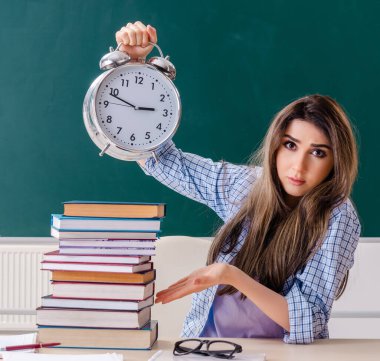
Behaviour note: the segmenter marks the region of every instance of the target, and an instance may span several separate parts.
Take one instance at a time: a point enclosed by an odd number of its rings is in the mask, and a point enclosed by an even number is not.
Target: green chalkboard
[[[377,219],[380,195],[378,95],[380,79],[380,48],[378,44],[380,33],[380,2],[352,0],[288,1],[279,0],[247,1],[195,0],[191,1],[101,0],[2,0],[0,12],[0,69],[1,75],[0,98],[0,236],[49,236],[50,214],[62,212],[62,201],[77,199],[123,201],[167,202],[169,208],[163,225],[163,235],[183,234],[197,236],[211,234],[219,224],[217,217],[205,207],[174,193],[143,173],[135,163],[98,156],[98,150],[86,133],[82,119],[82,102],[88,86],[99,73],[98,60],[115,43],[114,34],[125,22],[139,20],[154,25],[159,31],[159,43],[165,54],[169,54],[177,69],[176,84],[182,97],[183,109],[182,123],[174,139],[180,149],[215,159],[223,159],[237,163],[245,162],[261,140],[274,114],[290,101],[305,94],[320,93],[333,96],[347,109],[357,129],[360,140],[360,173],[353,194],[362,222],[364,236],[378,236],[380,232]]]

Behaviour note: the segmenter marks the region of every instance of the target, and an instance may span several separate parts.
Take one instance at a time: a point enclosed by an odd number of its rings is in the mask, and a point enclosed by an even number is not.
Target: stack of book
[[[151,320],[151,307],[154,302],[154,290],[155,271],[150,257],[155,254],[155,243],[159,234],[161,221],[165,214],[165,204],[92,202],[80,201],[64,202],[64,215],[53,214],[51,218],[51,235],[59,239],[59,250],[44,254],[41,264],[43,270],[52,271],[52,294],[42,297],[42,305],[37,310],[37,322],[39,330],[39,341],[44,343],[61,342],[60,348],[83,348],[116,350],[131,349],[150,349],[157,338],[158,328],[157,321]]]

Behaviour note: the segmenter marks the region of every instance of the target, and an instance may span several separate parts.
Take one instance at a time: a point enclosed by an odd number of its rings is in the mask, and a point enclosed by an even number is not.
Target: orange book
[[[98,217],[133,218],[161,218],[165,216],[166,210],[166,204],[162,203],[143,203],[121,202],[108,202],[86,201],[69,201],[64,203],[64,215],[67,216],[90,217]]]
[[[56,270],[52,271],[52,280],[56,281],[89,282],[119,283],[124,283],[145,284],[150,282],[155,279],[155,269],[144,272],[136,273],[126,273],[104,272],[78,271],[66,271]]]

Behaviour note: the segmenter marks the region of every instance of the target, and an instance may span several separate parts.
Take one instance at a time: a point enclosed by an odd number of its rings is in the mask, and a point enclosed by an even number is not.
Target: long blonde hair
[[[248,232],[243,245],[234,258],[234,265],[264,285],[277,292],[281,292],[286,280],[304,266],[320,245],[326,233],[329,219],[333,208],[343,203],[349,196],[357,174],[358,160],[356,142],[349,119],[339,104],[329,96],[311,95],[299,99],[286,106],[275,116],[260,148],[255,154],[253,166],[258,165],[263,166],[262,174],[254,184],[248,196],[235,216],[219,229],[215,237],[208,256],[208,264],[214,263],[220,253],[229,253],[234,249],[244,226],[248,224]],[[332,144],[334,163],[333,169],[324,181],[302,197],[296,207],[292,209],[285,202],[285,194],[278,176],[276,166],[276,155],[286,128],[293,119],[301,119],[311,123],[321,129]],[[218,294],[233,294],[237,290],[231,286],[225,286]],[[347,279],[346,275],[336,296],[340,296],[344,289]]]

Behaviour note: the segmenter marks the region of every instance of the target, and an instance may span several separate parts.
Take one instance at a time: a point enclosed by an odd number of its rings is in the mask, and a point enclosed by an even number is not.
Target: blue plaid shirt
[[[354,253],[358,243],[360,232],[360,224],[353,205],[348,200],[333,210],[329,220],[326,236],[320,248],[304,267],[286,281],[282,292],[288,303],[290,326],[290,332],[285,331],[283,340],[287,343],[311,343],[314,339],[328,338],[328,323],[334,298],[341,281],[354,262]],[[146,160],[144,172],[148,175],[152,175],[159,181],[182,195],[207,205],[216,212],[221,219],[226,222],[237,213],[242,200],[246,197],[252,185],[261,173],[261,168],[212,161],[193,154],[183,152],[175,147],[173,142],[169,141],[156,152],[158,163],[152,156]],[[182,333],[182,337],[199,337],[207,321],[209,312],[218,286],[214,286],[198,293],[193,294],[191,309],[185,319]],[[235,249],[228,255],[220,254],[216,262],[230,263],[242,245],[249,229],[245,227],[242,232]]]

